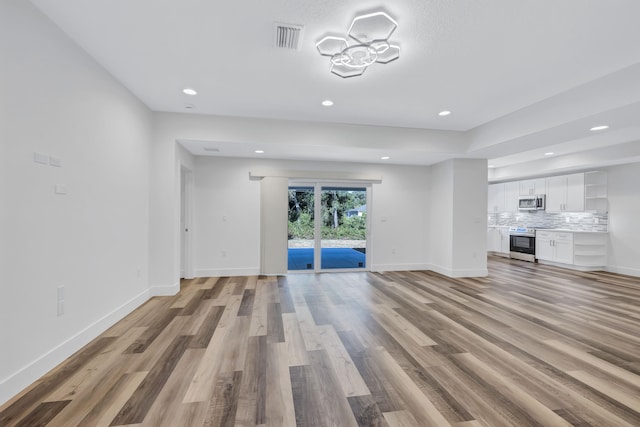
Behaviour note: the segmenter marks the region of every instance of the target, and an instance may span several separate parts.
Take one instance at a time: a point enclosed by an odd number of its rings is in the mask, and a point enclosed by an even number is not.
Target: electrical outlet
[[[67,193],[67,186],[64,184],[55,184],[55,194],[62,195],[66,195]]]

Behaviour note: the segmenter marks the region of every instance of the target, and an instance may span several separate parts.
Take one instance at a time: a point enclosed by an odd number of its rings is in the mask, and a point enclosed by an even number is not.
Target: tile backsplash
[[[522,227],[531,227],[555,229],[565,229],[577,231],[591,231],[608,232],[608,213],[589,213],[585,212],[573,213],[548,213],[544,211],[533,211],[531,212],[514,212],[492,213],[488,213],[488,226],[495,226]]]

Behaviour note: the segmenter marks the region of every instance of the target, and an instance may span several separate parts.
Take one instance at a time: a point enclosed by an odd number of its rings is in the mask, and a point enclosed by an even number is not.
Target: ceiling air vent
[[[274,46],[278,48],[295,50],[299,50],[300,43],[304,26],[301,25],[280,23],[274,22]]]

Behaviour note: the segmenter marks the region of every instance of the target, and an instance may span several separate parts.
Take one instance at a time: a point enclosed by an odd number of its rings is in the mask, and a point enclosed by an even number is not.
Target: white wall
[[[454,192],[453,169],[453,162],[449,161],[445,161],[432,166],[430,172],[428,182],[430,189],[430,194],[432,202],[429,207],[430,211],[430,217],[429,238],[431,258],[430,260],[432,269],[442,274],[452,274],[453,270],[453,196]]]
[[[210,157],[198,157],[196,161],[195,182],[195,197],[193,234],[195,241],[195,272],[197,276],[220,275],[258,274],[260,270],[260,182],[249,180],[249,172],[261,169],[342,172],[356,172],[383,177],[382,183],[373,185],[372,204],[369,208],[373,226],[372,240],[367,248],[372,252],[372,270],[425,269],[428,265],[428,231],[429,211],[428,168],[402,166],[268,160]]]
[[[640,217],[640,163],[635,163],[611,167],[606,169],[608,176],[609,222],[609,253],[608,270],[619,273],[640,276],[640,249],[638,245],[640,241],[640,229],[638,225]]]
[[[453,164],[454,189],[453,214],[453,267],[456,277],[483,276],[488,275],[486,254],[487,240],[487,208],[488,188],[486,176],[487,172],[487,161],[483,159],[454,159]]]
[[[487,196],[487,167],[486,160],[466,159],[453,159],[432,166],[429,181],[431,190],[430,223],[431,269],[445,275],[453,277],[487,276],[486,241],[487,218],[486,214]]]
[[[2,143],[2,224],[2,315],[0,343],[0,402],[5,401],[148,298],[148,249],[149,145],[151,137],[151,114],[145,107],[28,2],[20,0],[4,0],[0,5],[0,52],[2,60],[0,84]],[[34,151],[61,158],[62,168],[34,163]],[[65,286],[65,314],[57,317],[57,286]],[[66,195],[54,195],[54,184],[65,184],[68,190]]]
[[[261,265],[260,270],[261,274],[275,275],[280,274],[286,274],[288,269],[288,197],[289,177],[267,176],[261,179],[260,196],[260,215],[261,225],[260,249]]]

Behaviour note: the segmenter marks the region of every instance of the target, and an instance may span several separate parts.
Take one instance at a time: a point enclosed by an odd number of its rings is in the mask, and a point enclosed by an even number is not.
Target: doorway
[[[368,266],[367,238],[370,228],[367,213],[370,195],[370,186],[342,184],[304,183],[299,184],[291,183],[289,187],[288,234],[288,271],[323,271],[366,270]]]
[[[193,186],[193,176],[192,171],[183,165],[181,165],[180,172],[180,278],[188,279],[193,277],[191,254],[192,252],[191,248],[192,244],[191,233],[191,213]]]

